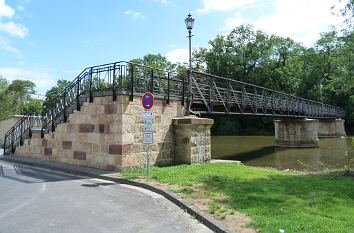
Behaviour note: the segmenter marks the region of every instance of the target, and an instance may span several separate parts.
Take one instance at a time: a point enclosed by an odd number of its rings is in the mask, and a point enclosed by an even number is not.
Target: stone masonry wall
[[[207,162],[211,160],[211,144],[210,129],[214,122],[213,119],[192,117],[178,118],[173,119],[173,123],[175,130],[175,162],[178,163],[192,164],[195,163],[202,163]]]
[[[146,163],[146,147],[143,143],[143,119],[142,115],[143,109],[141,105],[141,97],[136,96],[132,102],[129,101],[129,97],[124,95],[119,95],[116,102],[112,102],[112,96],[98,97],[94,97],[93,103],[85,102],[80,110],[70,114],[66,123],[58,124],[54,132],[47,133],[42,140],[39,133],[35,133],[31,139],[26,139],[24,145],[16,149],[16,155],[64,163],[107,169],[114,170],[126,169],[136,167],[143,167]],[[183,107],[179,101],[170,101],[169,105],[165,104],[164,100],[160,99],[156,99],[153,107],[154,119],[153,127],[154,139],[154,143],[151,147],[150,155],[152,164],[171,164],[174,160],[174,130],[172,124],[172,118],[183,116]]]

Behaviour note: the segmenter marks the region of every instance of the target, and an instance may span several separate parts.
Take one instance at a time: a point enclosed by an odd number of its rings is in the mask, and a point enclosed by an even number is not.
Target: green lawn
[[[279,232],[279,229],[285,229],[285,232],[309,232],[342,233],[348,232],[354,233],[354,178],[329,175],[299,174],[291,173],[285,173],[269,169],[258,168],[234,164],[205,164],[203,165],[185,165],[159,168],[154,166],[151,171],[151,179],[161,183],[177,185],[177,189],[171,190],[195,198],[207,198],[211,200],[209,204],[209,212],[221,219],[231,214],[236,210],[251,217],[253,221],[251,227],[258,229],[262,232]],[[138,178],[145,176],[145,171],[131,171],[122,174],[128,178]]]

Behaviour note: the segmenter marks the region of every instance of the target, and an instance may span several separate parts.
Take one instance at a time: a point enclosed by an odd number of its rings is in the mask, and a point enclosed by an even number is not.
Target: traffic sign
[[[144,132],[144,144],[153,144],[153,133],[151,132]]]
[[[143,119],[153,119],[153,112],[149,110],[145,110],[144,112],[143,110]]]
[[[144,119],[144,132],[152,132],[153,127],[152,126],[153,123],[151,118],[148,118]]]
[[[148,92],[146,92],[142,97],[142,104],[144,108],[144,109],[148,110],[151,109],[154,103],[154,97],[152,93]]]

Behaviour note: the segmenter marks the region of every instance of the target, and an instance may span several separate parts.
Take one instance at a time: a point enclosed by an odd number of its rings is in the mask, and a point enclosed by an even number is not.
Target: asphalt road
[[[100,232],[104,233],[119,232],[129,233],[146,232],[166,233],[189,232],[198,233],[213,232],[163,197],[147,190],[131,186],[119,184],[103,180],[73,176],[47,170],[37,169],[0,161],[0,233],[65,233],[70,232],[81,233],[91,233]]]

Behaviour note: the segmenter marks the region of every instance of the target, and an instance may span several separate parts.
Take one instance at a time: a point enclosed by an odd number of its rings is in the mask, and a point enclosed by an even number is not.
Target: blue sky
[[[0,0],[0,74],[9,80],[20,79],[28,79],[33,81],[37,86],[38,93],[44,94],[46,90],[53,86],[58,79],[73,80],[85,67],[123,60],[128,60],[144,56],[149,53],[165,55],[170,61],[185,63],[188,59],[186,31],[184,20],[190,11],[196,20],[193,30],[193,48],[209,46],[207,42],[219,34],[226,34],[241,24],[252,24],[257,28],[271,34],[290,37],[310,47],[319,37],[320,32],[328,31],[331,25],[337,25],[341,20],[331,14],[330,9],[333,4],[338,4],[338,0],[132,0],[128,1],[118,0]]]

